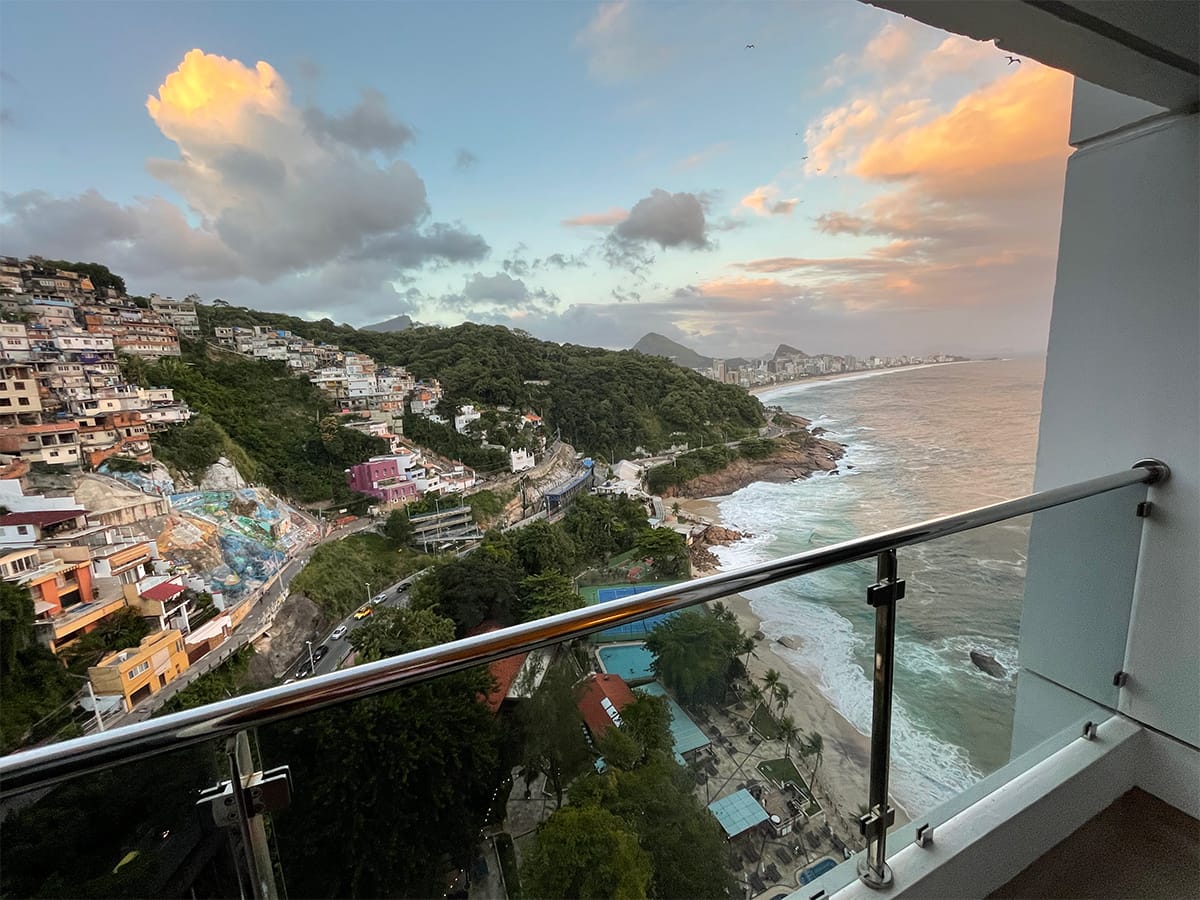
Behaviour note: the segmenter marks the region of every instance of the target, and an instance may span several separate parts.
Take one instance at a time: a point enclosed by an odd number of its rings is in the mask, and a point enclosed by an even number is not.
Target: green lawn
[[[760,762],[757,767],[761,774],[770,779],[781,786],[789,781],[795,783],[808,797],[813,798],[811,790],[791,759],[783,758]],[[811,817],[820,812],[821,808],[814,798],[805,807],[804,811],[807,816]]]
[[[751,718],[751,726],[767,740],[782,740],[782,733],[778,724],[765,705],[760,704]]]

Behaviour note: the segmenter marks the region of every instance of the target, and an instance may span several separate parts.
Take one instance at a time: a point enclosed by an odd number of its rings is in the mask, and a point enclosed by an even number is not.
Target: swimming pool
[[[607,673],[617,675],[630,684],[648,681],[654,678],[652,667],[654,656],[646,649],[644,643],[601,646],[597,651],[603,670]]]

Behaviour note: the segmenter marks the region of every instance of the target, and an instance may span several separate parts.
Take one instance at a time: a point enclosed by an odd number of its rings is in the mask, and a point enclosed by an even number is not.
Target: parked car
[[[344,637],[348,630],[346,625],[343,624],[336,627],[330,636],[330,640],[339,640]]]
[[[312,655],[314,662],[318,662],[324,658],[328,654],[329,650],[328,645],[322,645],[312,651]]]
[[[353,615],[355,619],[360,620],[372,615],[373,613],[373,607],[369,604],[365,604],[357,610]]]

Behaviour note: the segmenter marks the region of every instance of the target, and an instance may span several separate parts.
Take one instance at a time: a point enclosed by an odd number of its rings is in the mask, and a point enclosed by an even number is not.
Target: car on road
[[[319,662],[328,654],[329,650],[328,645],[322,645],[312,651],[312,655],[314,662]]]
[[[379,594],[374,597],[372,603],[375,605],[379,605],[385,602],[389,597],[388,592],[384,592]]]
[[[344,637],[348,630],[348,626],[343,624],[336,627],[330,636],[330,640],[338,640]]]
[[[312,670],[308,661],[304,661],[296,671],[294,677],[297,679],[301,679],[306,677],[311,674]]]
[[[355,619],[360,620],[372,615],[374,611],[372,605],[368,604],[365,604],[357,610],[353,615]]]

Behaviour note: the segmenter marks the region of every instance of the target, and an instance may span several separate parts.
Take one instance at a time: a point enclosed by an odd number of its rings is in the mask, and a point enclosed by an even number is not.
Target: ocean
[[[1025,494],[1032,489],[1044,359],[977,362],[873,373],[782,388],[762,400],[805,417],[847,447],[840,473],[787,484],[755,483],[718,502],[724,523],[754,536],[717,552],[723,568],[729,569]],[[1027,517],[899,551],[899,569],[908,586],[898,612],[892,779],[893,797],[913,816],[956,794],[1009,760],[1020,618],[1029,524]],[[873,612],[864,599],[867,586],[875,580],[873,562],[841,567],[747,594],[769,640],[786,638],[795,650],[777,646],[778,653],[818,684],[823,695],[862,733],[870,732]],[[969,659],[973,648],[990,654],[1006,668],[1003,679],[984,674]]]

